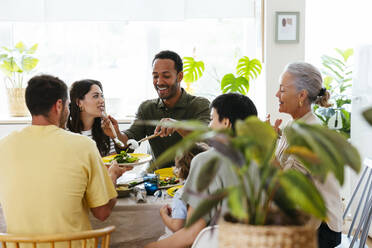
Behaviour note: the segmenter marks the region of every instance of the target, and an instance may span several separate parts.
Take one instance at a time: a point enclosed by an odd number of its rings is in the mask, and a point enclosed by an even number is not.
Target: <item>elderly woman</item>
[[[311,104],[317,104],[324,107],[329,107],[328,100],[330,96],[329,92],[322,86],[322,78],[318,69],[308,63],[302,62],[296,62],[288,65],[281,76],[280,87],[276,95],[279,100],[279,112],[291,115],[294,120],[300,120],[309,124],[318,124],[320,123],[311,110]],[[323,184],[316,180],[314,180],[315,185],[322,195],[325,201],[328,211],[328,221],[321,223],[318,229],[318,238],[319,248],[331,247],[335,247],[341,242],[342,220],[342,204],[340,194],[340,186],[333,174],[329,174],[326,180]],[[292,156],[284,153],[284,151],[288,146],[287,142],[284,136],[279,141],[278,147],[276,153],[278,159],[283,169],[294,168],[306,174],[309,173],[301,163]],[[275,128],[278,130],[281,120],[275,121]]]
[[[113,118],[111,116],[105,117],[105,101],[103,95],[102,84],[98,81],[89,79],[85,79],[73,83],[70,89],[70,115],[67,124],[68,129],[73,132],[82,134],[92,138],[96,143],[98,149],[101,155],[104,156],[115,153],[115,151],[119,151],[119,148],[115,146],[113,141],[114,135],[111,130],[105,126],[102,129],[102,120],[111,121],[117,134],[122,134],[119,130],[117,121]]]

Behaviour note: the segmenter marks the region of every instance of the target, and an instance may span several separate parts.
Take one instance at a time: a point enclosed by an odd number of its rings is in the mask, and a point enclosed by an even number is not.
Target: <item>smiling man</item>
[[[189,120],[193,119],[202,121],[208,124],[209,120],[209,102],[206,98],[193,96],[187,93],[180,85],[183,78],[183,65],[181,57],[177,53],[170,51],[162,51],[155,55],[153,61],[153,72],[152,72],[154,88],[158,94],[158,98],[145,101],[140,105],[136,114],[136,120],[160,120],[161,122],[168,121],[174,122],[180,120]],[[131,127],[122,134],[121,140],[133,139],[138,140],[155,133],[160,136],[149,140],[149,142],[154,156],[156,159],[159,155],[182,139],[182,137],[188,134],[188,131],[179,129],[149,126],[139,124],[135,122]],[[164,166],[170,166],[174,164],[172,162]]]

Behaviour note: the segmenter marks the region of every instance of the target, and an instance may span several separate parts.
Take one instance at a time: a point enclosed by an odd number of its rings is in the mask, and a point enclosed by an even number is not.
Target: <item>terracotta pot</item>
[[[316,230],[311,226],[258,226],[233,223],[221,220],[219,222],[219,247],[229,248],[230,247],[241,247],[264,248],[317,248],[317,239]]]
[[[30,114],[26,106],[25,99],[25,88],[7,88],[8,100],[9,114],[14,117],[20,117],[29,116]]]

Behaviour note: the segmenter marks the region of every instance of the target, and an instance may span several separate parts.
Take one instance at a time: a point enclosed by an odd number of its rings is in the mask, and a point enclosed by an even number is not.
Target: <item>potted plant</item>
[[[337,130],[349,138],[350,134],[351,115],[350,111],[351,105],[351,95],[350,88],[352,85],[352,67],[350,64],[350,59],[355,51],[351,48],[344,50],[336,48],[337,56],[323,55],[321,58],[323,67],[322,72],[324,76],[324,83],[331,96],[330,101],[333,105],[333,106],[326,108],[314,105],[314,112],[323,123],[325,125],[332,129]]]
[[[240,58],[236,67],[236,75],[229,73],[223,76],[221,81],[217,76],[215,78],[221,86],[222,93],[233,92],[238,92],[245,95],[248,93],[249,89],[250,82],[256,79],[261,72],[262,68],[261,62],[257,59],[249,59],[246,55],[245,57]],[[187,86],[186,91],[191,92],[191,83],[196,81],[203,76],[205,66],[203,61],[197,61],[192,57],[183,57],[184,69],[184,81]]]
[[[7,89],[9,110],[11,116],[27,116],[28,112],[27,108],[25,104],[25,90],[24,86],[25,76],[33,71],[37,65],[39,61],[38,59],[32,56],[37,50],[38,44],[35,44],[28,49],[23,42],[19,42],[12,48],[2,47],[0,50],[0,68],[5,76],[4,81]]]
[[[294,243],[298,247],[316,247],[316,231],[314,227],[308,224],[311,216],[321,220],[325,220],[327,211],[324,200],[311,179],[295,169],[281,170],[275,157],[277,134],[271,126],[255,117],[250,117],[245,120],[236,122],[235,131],[214,131],[200,124],[193,122],[177,124],[176,128],[185,128],[195,130],[179,143],[165,152],[151,167],[156,167],[193,146],[195,142],[207,139],[211,146],[231,160],[232,164],[232,170],[239,180],[238,184],[221,189],[206,197],[185,225],[189,226],[213,209],[218,208],[223,199],[228,198],[229,215],[219,222],[219,246],[224,247],[289,247]],[[314,178],[324,182],[328,173],[333,173],[342,186],[344,179],[344,166],[350,166],[354,171],[359,172],[361,165],[361,160],[356,148],[349,143],[344,136],[335,131],[319,125],[310,125],[300,122],[295,122],[283,130],[283,134],[287,138],[289,146],[286,152],[295,155],[302,163]],[[218,167],[216,160],[212,159],[201,168],[197,181],[197,187],[201,195],[215,177]]]

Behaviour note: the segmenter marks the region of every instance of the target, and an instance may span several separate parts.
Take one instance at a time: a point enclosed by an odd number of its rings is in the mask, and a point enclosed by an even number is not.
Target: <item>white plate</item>
[[[152,155],[140,153],[129,153],[131,156],[139,158],[140,159],[135,162],[131,163],[118,163],[119,166],[135,166],[143,164],[151,161],[152,159]],[[109,165],[111,164],[111,160],[117,155],[115,153],[114,155],[110,155],[102,158],[104,163],[107,165]]]

